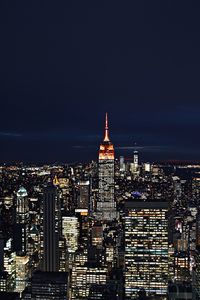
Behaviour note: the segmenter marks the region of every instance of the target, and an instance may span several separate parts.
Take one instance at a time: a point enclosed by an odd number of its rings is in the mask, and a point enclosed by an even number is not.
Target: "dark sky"
[[[43,1],[28,0],[24,1],[0,1],[0,95],[1,103],[0,126],[0,162],[20,160],[35,162],[61,161],[68,162],[96,159],[98,147],[103,135],[103,126],[105,111],[109,113],[111,137],[118,155],[130,156],[135,141],[140,148],[141,155],[145,160],[178,159],[200,159],[200,28],[200,1],[135,1],[63,1]]]

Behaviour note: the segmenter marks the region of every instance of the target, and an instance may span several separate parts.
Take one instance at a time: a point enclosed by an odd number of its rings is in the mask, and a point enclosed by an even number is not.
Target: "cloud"
[[[148,145],[146,146],[123,146],[115,147],[115,149],[120,150],[136,150],[140,151],[141,150],[143,152],[149,152],[153,151],[151,152],[158,151],[165,151],[171,148],[170,146],[162,145]]]
[[[22,137],[22,134],[21,133],[7,132],[0,132],[0,136],[5,137],[12,137],[10,138],[15,137],[13,138],[18,137]]]

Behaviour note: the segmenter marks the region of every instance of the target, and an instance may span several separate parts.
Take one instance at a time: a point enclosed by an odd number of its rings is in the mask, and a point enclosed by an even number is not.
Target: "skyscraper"
[[[107,113],[106,112],[105,129],[104,139],[100,146],[99,155],[99,197],[97,203],[97,218],[104,220],[112,220],[116,218],[116,205],[114,197],[114,148],[109,138],[108,119]]]
[[[84,180],[86,181],[79,181],[78,184],[78,194],[77,208],[79,212],[82,211],[88,211],[89,207],[90,193],[90,184],[89,180]]]
[[[69,253],[75,253],[75,252],[78,248],[78,237],[79,233],[78,226],[79,228],[78,218],[74,216],[63,216],[62,219],[62,233],[66,240],[67,248]]]
[[[16,246],[17,254],[24,255],[25,255],[27,251],[28,239],[28,232],[29,218],[29,214],[28,195],[26,190],[24,187],[20,187],[20,188],[17,192],[17,196],[16,215],[16,226],[15,230],[17,230],[15,233]]]
[[[137,175],[139,170],[139,164],[138,151],[136,150],[134,150],[133,157],[133,163],[131,163],[131,172],[135,175]]]
[[[168,280],[168,222],[167,218],[168,206],[168,202],[157,200],[150,200],[142,201],[138,202],[134,201],[127,201],[126,205],[125,230],[125,299],[134,299],[140,291],[145,290],[148,296],[157,295],[166,297]]]
[[[125,172],[125,166],[124,157],[122,156],[120,156],[120,172]]]
[[[60,217],[59,196],[58,191],[56,186],[49,182],[47,186],[44,191],[43,202],[43,242],[42,246],[43,250],[43,259],[42,270],[46,272],[54,272],[59,271],[59,242],[61,221]]]

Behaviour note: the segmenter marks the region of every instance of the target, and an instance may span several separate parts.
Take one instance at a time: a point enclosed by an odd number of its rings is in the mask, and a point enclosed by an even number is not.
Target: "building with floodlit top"
[[[114,195],[114,147],[110,140],[109,135],[108,120],[108,116],[106,112],[105,129],[104,139],[100,146],[99,155],[99,167],[98,171],[99,179],[99,194],[97,204],[97,218],[101,220],[114,220],[116,217],[116,205]]]

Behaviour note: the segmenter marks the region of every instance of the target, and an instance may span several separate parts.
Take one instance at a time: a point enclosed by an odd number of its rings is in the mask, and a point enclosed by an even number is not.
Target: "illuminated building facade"
[[[138,172],[139,168],[139,164],[138,151],[134,151],[133,158],[133,163],[131,163],[130,168],[131,168],[131,172],[136,175]]]
[[[114,197],[114,148],[109,138],[108,118],[106,113],[105,132],[104,139],[100,146],[99,155],[99,197],[97,203],[97,218],[104,220],[112,220],[116,218],[116,205]]]
[[[97,247],[101,249],[103,245],[103,227],[99,225],[94,225],[91,230],[92,245]]]
[[[200,248],[198,247],[197,247],[195,255],[195,259],[196,265],[193,271],[193,278],[192,282],[193,286],[193,299],[195,299],[199,300],[200,298]]]
[[[10,281],[9,286],[9,290],[13,291],[15,286],[16,270],[16,254],[13,250],[12,248],[12,244],[13,240],[11,238],[6,241],[6,244],[4,248],[4,269],[9,275],[9,279]]]
[[[77,207],[80,211],[82,209],[84,210],[88,210],[89,206],[90,190],[90,183],[87,179],[87,181],[80,181],[78,184],[78,200]]]
[[[92,286],[95,285],[99,286],[106,285],[107,281],[107,268],[103,267],[99,267],[81,266],[75,266],[77,267],[72,269],[72,300],[79,299],[88,299],[89,294]]]
[[[68,268],[67,262],[68,262],[67,256],[66,245],[66,239],[64,237],[60,237],[59,242],[59,271],[62,272],[66,272]]]
[[[16,214],[16,227],[17,231],[16,234],[19,233],[17,236],[17,249],[18,254],[22,255],[26,255],[27,250],[28,246],[28,234],[29,216],[29,212],[28,195],[26,190],[24,187],[20,187],[20,188],[17,193],[17,197]]]
[[[168,203],[159,201],[147,200],[149,201],[142,202],[127,201],[126,206],[125,229],[125,299],[135,299],[141,289],[145,289],[147,295],[161,295],[166,296],[167,292],[168,274],[168,223],[167,219]]]
[[[78,218],[74,216],[63,216],[62,219],[62,233],[66,240],[66,244],[68,252],[71,253],[75,253],[75,252],[78,248],[78,237],[79,233],[78,228],[79,227]]]
[[[5,292],[9,290],[8,284],[9,282],[9,276],[7,272],[0,271],[0,290],[1,292]]]
[[[185,252],[178,252],[180,253],[175,253],[174,258],[174,278],[178,281],[182,282],[183,281],[187,281],[189,277],[190,279],[189,266],[189,261],[188,254]]]
[[[125,166],[124,157],[122,156],[120,156],[120,172],[125,172]]]
[[[192,192],[194,198],[195,196],[198,200],[200,196],[200,178],[196,177],[198,178],[193,178],[192,183]]]
[[[29,268],[29,257],[27,256],[16,256],[16,286],[15,290],[20,293],[24,290],[28,282]]]

